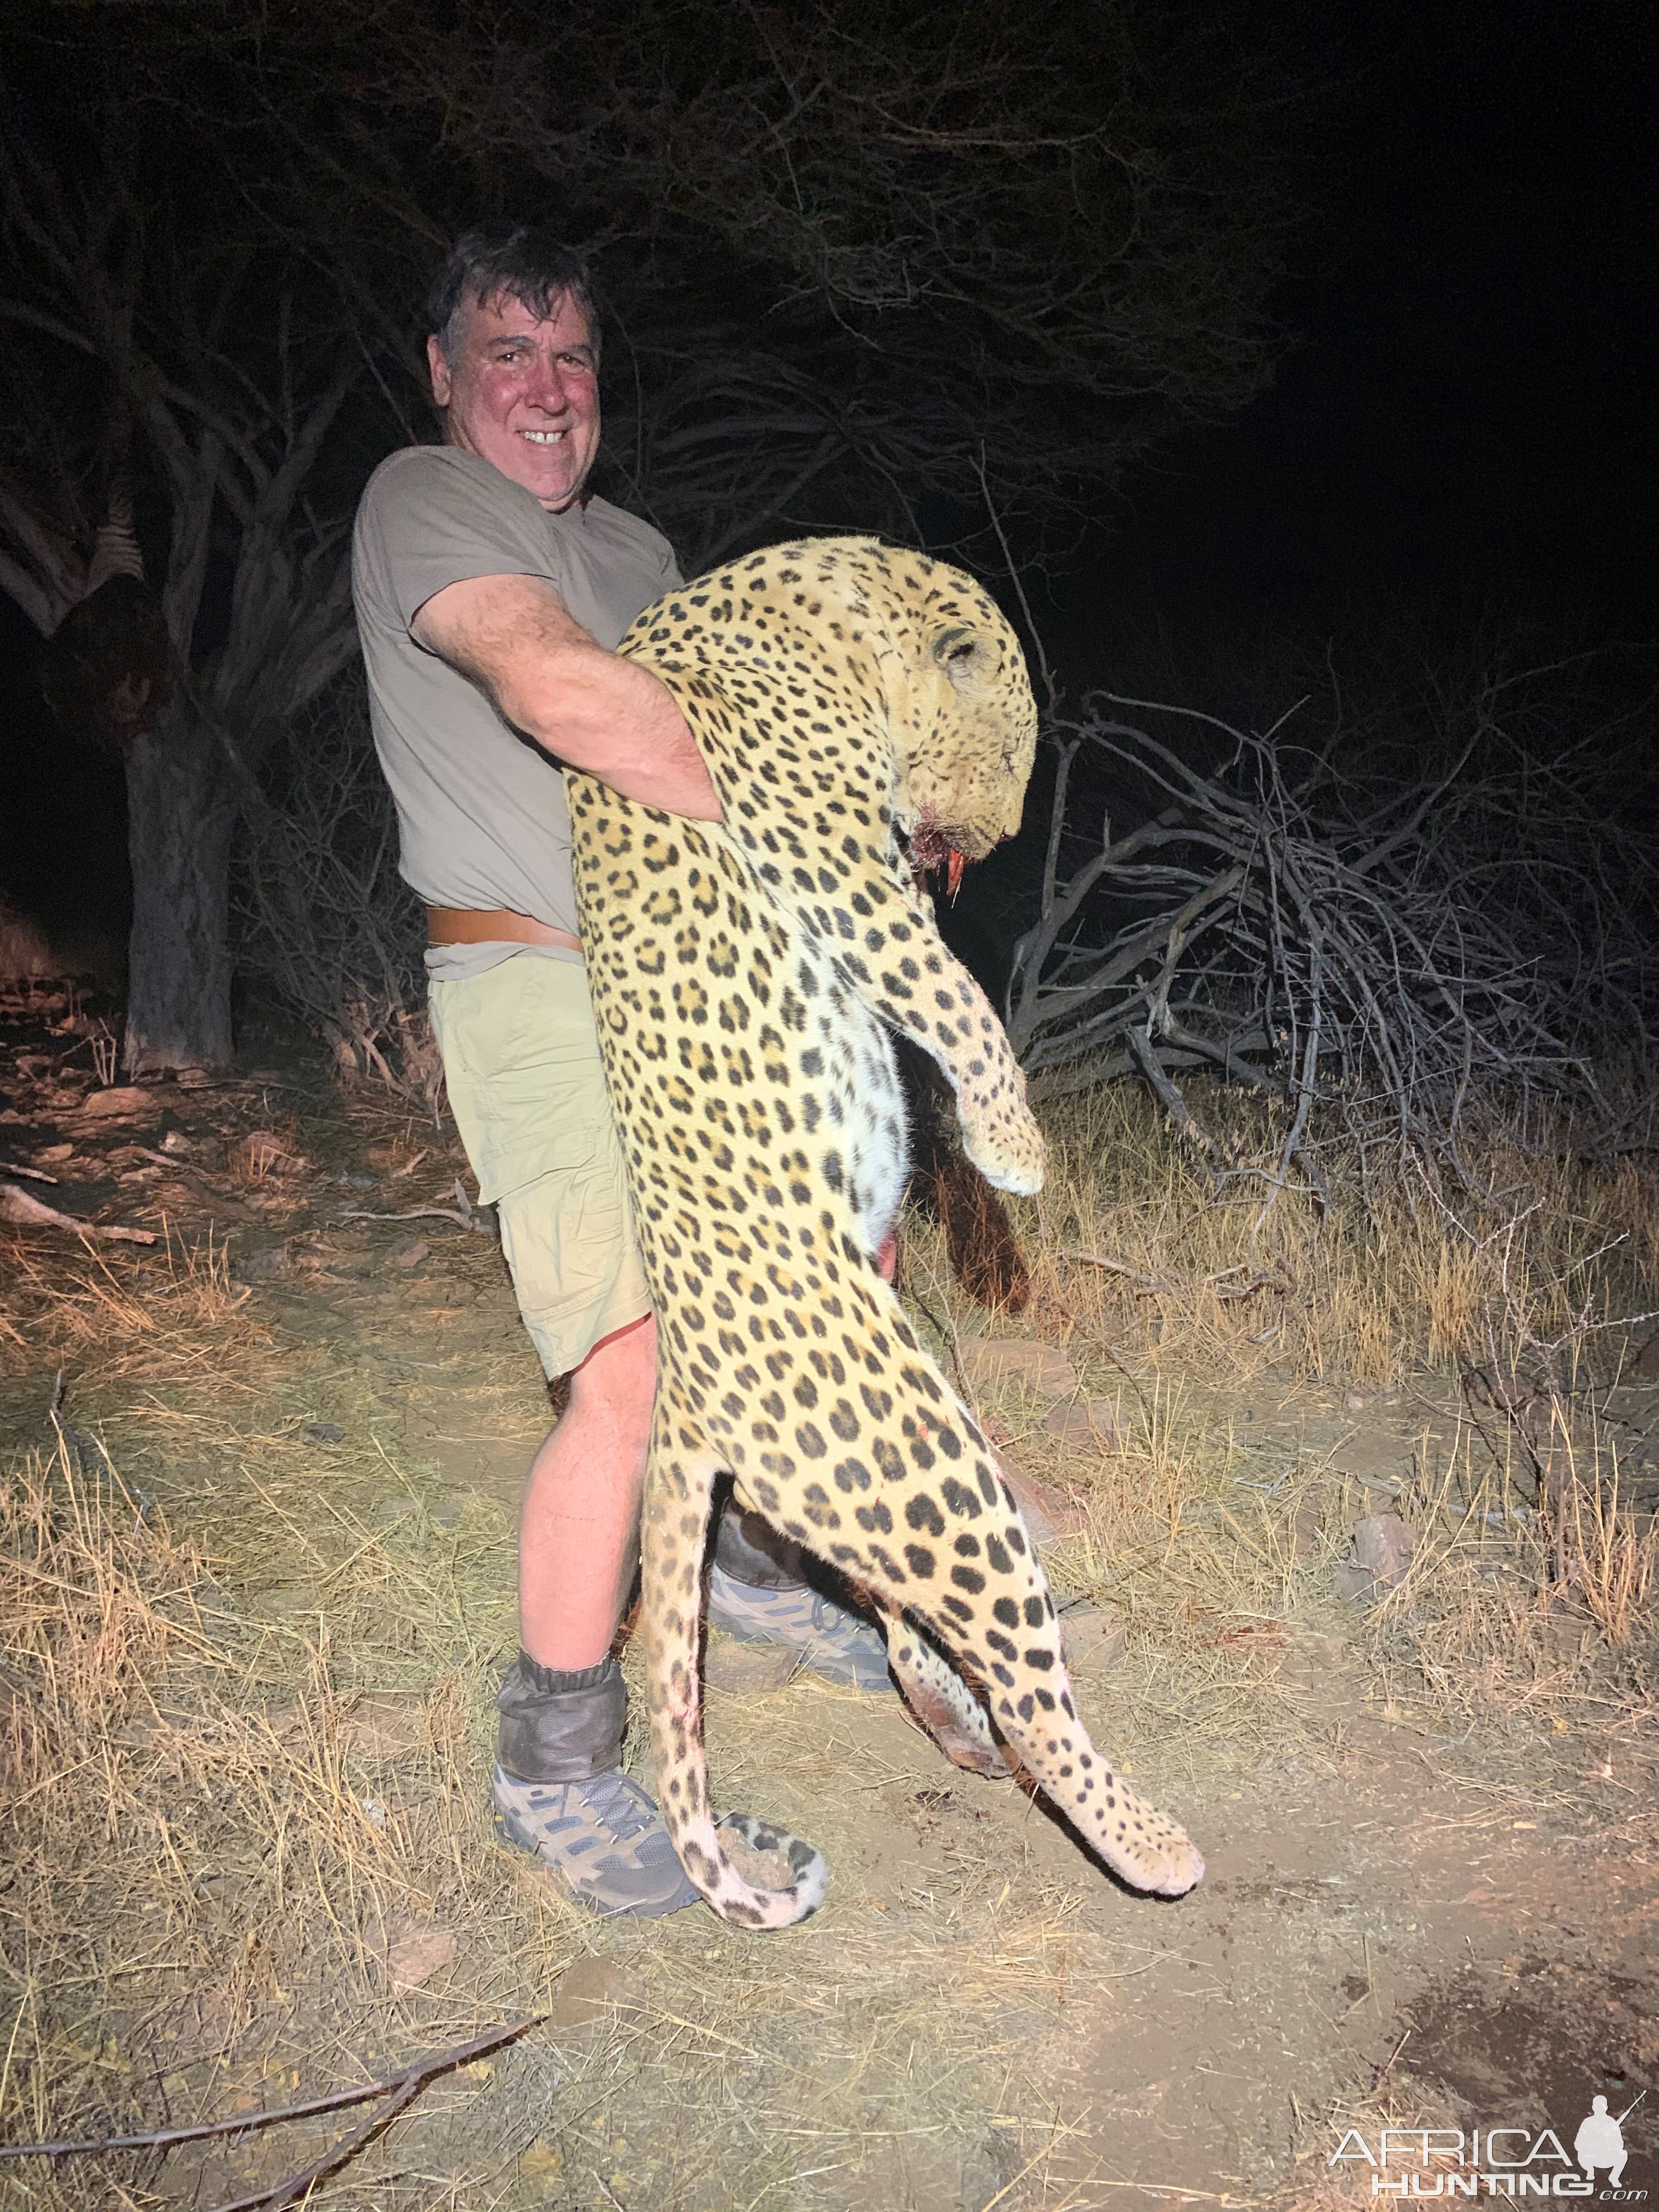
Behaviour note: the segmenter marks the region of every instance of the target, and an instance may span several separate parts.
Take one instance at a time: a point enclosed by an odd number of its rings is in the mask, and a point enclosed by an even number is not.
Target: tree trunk
[[[176,706],[163,715],[153,732],[135,738],[127,762],[133,912],[125,1058],[130,1075],[165,1067],[222,1069],[231,1061],[230,959],[228,939],[229,855],[236,811],[227,765],[210,733]]]

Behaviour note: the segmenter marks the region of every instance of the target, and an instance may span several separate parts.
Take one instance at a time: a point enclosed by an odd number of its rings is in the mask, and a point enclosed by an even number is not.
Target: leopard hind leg
[[[1202,1875],[1202,1861],[1182,1832],[1110,1771],[1085,1735],[1074,1741],[1049,1735],[1048,1726],[1061,1731],[1071,1717],[1069,1687],[1063,1685],[1053,1719],[1033,1735],[1009,1713],[1010,1736],[1024,1741],[1026,1764],[1053,1801],[1069,1813],[1075,1800],[1080,1831],[1120,1875],[1139,1887],[1178,1895]],[[890,1660],[908,1704],[955,1765],[991,1779],[1020,1773],[1023,1761],[994,1731],[984,1703],[915,1625],[873,1591],[870,1597],[887,1618]],[[1090,1791],[1073,1788],[1097,1761],[1112,1833],[1089,1832]]]
[[[1050,1616],[1049,1629],[1031,1637],[1032,1648],[1044,1653],[1043,1702],[1033,1711],[1029,1692],[1016,1700],[1000,1696],[994,1701],[997,1723],[1028,1772],[1079,1835],[1121,1879],[1134,1888],[1170,1897],[1182,1895],[1203,1878],[1204,1861],[1182,1827],[1136,1792],[1094,1745],[1075,1710],[1057,1630]]]
[[[650,1717],[661,1813],[689,1878],[722,1918],[755,1930],[787,1927],[807,1917],[823,1900],[830,1878],[827,1863],[812,1845],[781,1827],[742,1813],[716,1816],[710,1805],[703,1741],[700,1668],[702,1568],[714,1482],[727,1463],[677,1400],[671,1376],[665,1371],[659,1383],[646,1477],[642,1536],[642,1593]]]
[[[1078,1835],[1127,1885],[1159,1894],[1181,1896],[1203,1877],[1203,1859],[1179,1825],[1141,1797],[1096,1747],[1074,1705],[1057,1620],[1042,1569],[1019,1510],[981,1431],[911,1334],[890,1292],[883,1285],[860,1312],[871,1333],[866,1368],[884,1383],[866,1443],[849,1399],[842,1423],[866,1455],[849,1455],[835,1473],[837,1489],[859,1500],[849,1516],[835,1506],[826,1553],[893,1613],[909,1613],[927,1632],[924,1639],[897,1627],[889,1646],[899,1678],[951,1757],[985,1772],[988,1749],[1000,1737]],[[988,1719],[948,1688],[937,1654],[986,1686]],[[790,1533],[812,1543],[807,1524],[790,1522]],[[850,1353],[862,1348],[849,1329],[844,1340]]]
[[[877,1592],[867,1593],[884,1618],[890,1664],[908,1704],[955,1766],[988,1778],[1007,1778],[1016,1769],[993,1733],[985,1707],[963,1677],[949,1664],[913,1621]]]

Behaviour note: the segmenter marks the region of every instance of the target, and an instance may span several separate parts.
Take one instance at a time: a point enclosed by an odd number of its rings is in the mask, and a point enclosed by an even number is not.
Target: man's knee
[[[570,1377],[572,1407],[605,1411],[648,1432],[656,1383],[656,1334],[654,1318],[648,1315],[605,1336],[592,1348]]]

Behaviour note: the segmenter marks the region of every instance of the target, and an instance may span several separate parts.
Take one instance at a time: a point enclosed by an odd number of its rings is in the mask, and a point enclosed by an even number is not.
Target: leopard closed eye
[[[755,1819],[715,1814],[708,1800],[698,1668],[701,1577],[713,1484],[722,1472],[775,1527],[864,1586],[888,1619],[890,1660],[913,1706],[959,1764],[1006,1772],[1005,1742],[1086,1843],[1133,1887],[1179,1895],[1202,1876],[1202,1861],[1184,1832],[1121,1781],[1078,1720],[1042,1568],[982,1431],[915,1336],[873,1259],[900,1205],[906,1170],[903,1115],[890,1033],[906,1032],[934,1057],[952,1085],[968,1155],[997,1188],[1026,1193],[1041,1187],[1043,1148],[1007,1038],[981,991],[945,947],[910,866],[980,858],[1018,826],[1037,720],[1018,641],[988,594],[960,571],[868,538],[806,540],[758,551],[666,596],[641,615],[619,649],[650,666],[676,695],[723,802],[722,824],[692,823],[624,799],[588,775],[567,775],[590,984],[659,1331],[659,1377],[643,1507],[643,1624],[659,1804],[688,1875],[723,1917],[759,1929],[792,1924],[822,1900],[828,1871],[811,1844]]]

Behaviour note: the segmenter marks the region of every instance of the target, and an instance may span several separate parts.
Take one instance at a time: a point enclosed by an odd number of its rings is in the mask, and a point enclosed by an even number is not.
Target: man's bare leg
[[[562,1671],[586,1670],[606,1658],[628,1597],[637,1561],[639,1515],[655,1389],[656,1331],[648,1315],[600,1340],[571,1376],[568,1407],[537,1454],[523,1497],[520,1528],[520,1642],[526,1653],[544,1668]]]
[[[498,1694],[498,1760],[493,1785],[497,1825],[507,1838],[554,1867],[580,1900],[603,1913],[657,1917],[698,1903],[699,1894],[684,1875],[653,1800],[621,1767],[626,1698],[611,1648],[634,1573],[641,1489],[655,1386],[655,1327],[648,1316],[602,1340],[572,1376],[569,1406],[535,1460],[521,1506],[520,1571],[521,1652]]]
[[[655,1390],[656,1328],[648,1316],[602,1340],[572,1376],[569,1406],[534,1462],[520,1511],[520,1589],[521,1651],[498,1694],[498,1758],[492,1790],[501,1832],[559,1871],[578,1897],[600,1911],[653,1917],[697,1903],[652,1799],[620,1766],[626,1705],[621,1676],[610,1650],[635,1568],[640,1507]],[[878,1632],[848,1614],[739,1539],[735,1516],[727,1515],[717,1547],[711,1586],[735,1632],[797,1645],[810,1663],[844,1679],[886,1683],[885,1648]],[[759,1586],[722,1581],[719,1549],[736,1538],[741,1564],[759,1570]],[[890,1279],[890,1241],[880,1261]]]

